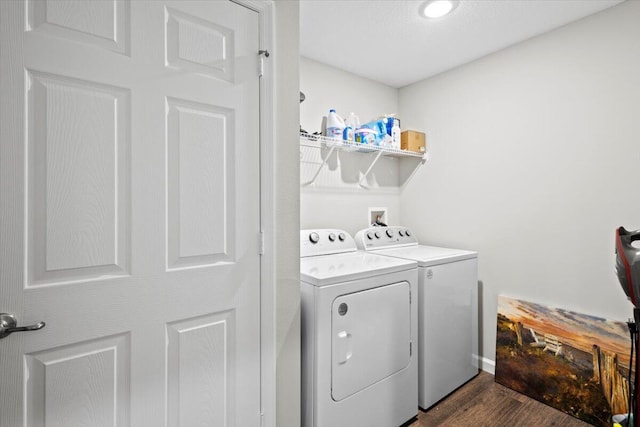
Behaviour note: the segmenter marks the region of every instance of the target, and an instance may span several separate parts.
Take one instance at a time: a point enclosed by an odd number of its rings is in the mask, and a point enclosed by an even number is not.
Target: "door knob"
[[[46,323],[42,321],[34,325],[18,327],[16,318],[13,315],[5,313],[0,313],[0,339],[4,338],[10,334],[15,332],[32,331],[41,329],[45,327]]]

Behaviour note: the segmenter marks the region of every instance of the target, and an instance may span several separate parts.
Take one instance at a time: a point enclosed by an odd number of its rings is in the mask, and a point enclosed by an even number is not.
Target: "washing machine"
[[[397,427],[414,418],[418,414],[417,389],[417,262],[358,251],[353,237],[343,230],[323,229],[319,230],[301,230],[300,235],[301,258],[302,378],[302,427]]]
[[[419,327],[418,334],[419,359],[418,368],[419,394],[419,408],[427,409],[478,374],[479,370],[478,355],[478,305],[477,252],[464,250],[421,245],[408,227],[389,226],[367,228],[356,233],[355,240],[359,249],[372,253],[418,262],[418,323]]]

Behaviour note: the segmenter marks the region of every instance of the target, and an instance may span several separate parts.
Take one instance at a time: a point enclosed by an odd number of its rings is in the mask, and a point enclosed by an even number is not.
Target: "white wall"
[[[298,131],[299,112],[298,99],[299,68],[297,58],[299,50],[299,1],[279,0],[274,2],[274,52],[270,57],[274,62],[275,81],[274,94],[274,146],[275,156],[273,163],[274,177],[273,188],[274,242],[266,242],[266,246],[275,249],[275,273],[276,293],[273,297],[276,308],[275,328],[276,334],[275,362],[276,374],[276,427],[295,427],[300,425],[300,308],[299,253],[299,157],[297,153],[299,144]]]
[[[381,159],[363,183],[366,189],[359,185],[359,181],[373,159],[371,155],[359,153],[333,153],[323,167],[322,160],[329,152],[315,148],[301,147],[301,183],[309,182],[320,166],[322,170],[313,184],[301,186],[300,195],[300,228],[341,228],[353,234],[357,231],[368,226],[367,217],[369,207],[387,207],[390,221],[399,222],[399,198],[402,183],[399,172],[399,162],[395,159]],[[335,108],[343,117],[354,111],[363,123],[385,114],[397,113],[398,108],[398,93],[396,89],[337,69],[306,58],[300,58],[300,89],[307,98],[300,106],[300,123],[303,129],[311,133],[321,131],[322,117],[327,115],[330,108]]]
[[[369,121],[385,114],[397,113],[398,107],[398,94],[396,89],[352,74],[304,57],[300,57],[300,89],[306,96],[306,100],[300,104],[300,123],[304,129],[311,133],[321,130],[322,116],[326,116],[330,108],[334,108],[342,117],[346,117],[352,111],[359,116],[362,123]]]
[[[399,103],[403,126],[425,129],[431,160],[416,173],[401,196],[402,222],[412,227],[422,242],[478,250],[482,298],[482,356],[494,361],[497,297],[501,294],[623,321],[632,315],[631,308],[614,274],[614,230],[621,225],[633,229],[640,228],[640,192],[638,176],[640,162],[640,2],[630,1],[487,57],[400,90]]]

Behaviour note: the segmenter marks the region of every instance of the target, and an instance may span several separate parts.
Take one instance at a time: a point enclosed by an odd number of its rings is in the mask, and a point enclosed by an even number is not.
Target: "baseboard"
[[[476,361],[477,365],[480,369],[493,375],[495,375],[495,361],[484,357],[481,357],[477,355],[473,355],[474,361]]]

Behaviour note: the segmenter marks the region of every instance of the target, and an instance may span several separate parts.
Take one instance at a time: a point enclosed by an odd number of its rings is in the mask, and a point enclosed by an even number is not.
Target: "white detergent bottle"
[[[396,118],[393,118],[393,125],[391,133],[392,143],[392,148],[395,149],[400,150],[401,146],[401,135],[400,120]]]
[[[326,136],[331,138],[342,139],[345,126],[343,119],[336,113],[335,109],[330,109],[329,114],[327,118]]]

